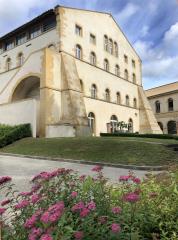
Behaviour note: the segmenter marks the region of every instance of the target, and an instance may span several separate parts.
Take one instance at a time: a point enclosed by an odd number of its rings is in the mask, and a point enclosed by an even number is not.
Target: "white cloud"
[[[152,42],[148,42],[139,40],[134,43],[134,47],[138,53],[142,60],[147,60],[149,57],[150,59],[153,53],[151,48],[152,46]]]
[[[122,21],[122,23],[129,20],[129,18],[133,16],[140,8],[138,5],[132,3],[128,3],[121,12],[119,12],[117,16],[119,20],[120,24]]]
[[[149,31],[149,27],[146,25],[144,25],[141,30],[140,33],[141,37],[146,37],[144,36],[148,35]]]
[[[178,42],[178,22],[175,23],[175,24],[171,26],[169,30],[165,33],[164,37],[164,41],[167,42],[174,41]]]

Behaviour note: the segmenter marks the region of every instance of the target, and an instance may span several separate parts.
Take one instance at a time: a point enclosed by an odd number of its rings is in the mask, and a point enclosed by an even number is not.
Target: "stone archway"
[[[176,121],[171,120],[171,121],[168,122],[167,125],[168,134],[177,134],[177,130]]]
[[[20,80],[16,86],[15,86],[10,99],[11,104],[15,104],[14,105],[17,109],[16,113],[13,116],[14,119],[16,119],[16,122],[23,123],[24,120],[26,124],[27,123],[30,123],[32,128],[33,136],[39,136],[40,134],[40,77],[31,75],[33,76],[30,76],[23,78],[25,79]]]
[[[16,87],[13,92],[11,99],[11,102],[13,102],[25,99],[32,98],[38,100],[40,99],[40,78],[35,76],[30,76],[25,78],[16,86]]]

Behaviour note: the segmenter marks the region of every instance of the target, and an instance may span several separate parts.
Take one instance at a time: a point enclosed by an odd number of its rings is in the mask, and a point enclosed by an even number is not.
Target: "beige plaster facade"
[[[142,87],[141,65],[141,60],[113,18],[110,14],[57,6],[54,10],[50,10],[35,19],[3,37],[0,38],[0,110],[18,103],[18,115],[9,110],[9,117],[6,113],[7,123],[12,113],[15,119],[14,124],[28,122],[28,117],[22,120],[19,116],[22,114],[28,116],[30,110],[24,108],[25,104],[32,99],[37,104],[31,104],[31,115],[39,118],[31,124],[37,136],[51,137],[82,136],[94,135],[99,136],[101,132],[113,131],[115,122],[120,121],[129,122],[132,126],[131,131],[143,133],[161,133],[161,132]],[[6,123],[5,118],[0,117],[0,123]]]
[[[147,96],[154,113],[158,123],[160,127],[166,135],[167,133],[172,134],[177,134],[178,132],[178,82],[173,82],[175,83],[168,84],[154,88],[145,91]]]

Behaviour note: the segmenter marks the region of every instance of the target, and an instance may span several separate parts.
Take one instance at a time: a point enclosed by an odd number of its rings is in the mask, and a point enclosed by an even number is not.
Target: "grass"
[[[178,154],[172,150],[163,145],[162,143],[167,144],[173,144],[178,143],[178,141],[173,140],[153,139],[145,139],[124,137],[117,137],[113,138],[109,137],[103,137],[101,138],[58,138],[48,139],[42,138],[38,139],[28,138],[18,141],[0,150],[2,152],[28,155],[41,156],[54,157],[76,159],[83,160],[87,160],[95,162],[105,162],[125,164],[140,165],[151,165],[149,166],[166,165],[172,163],[178,163]]]

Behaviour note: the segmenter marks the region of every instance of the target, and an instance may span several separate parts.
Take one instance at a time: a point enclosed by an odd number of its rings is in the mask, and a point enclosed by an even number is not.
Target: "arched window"
[[[8,72],[11,68],[11,58],[8,58],[6,62],[6,69]]]
[[[127,95],[126,96],[126,100],[125,98],[126,101],[125,103],[127,107],[128,105],[129,107],[130,103],[129,96]]]
[[[161,102],[157,101],[155,103],[155,111],[156,113],[160,113],[160,103]]]
[[[96,64],[96,56],[94,52],[91,52],[90,55],[90,63],[95,66]]]
[[[115,68],[115,74],[116,76],[120,76],[120,70],[119,65],[116,65]]]
[[[109,39],[109,53],[112,54],[113,54],[113,43],[112,39]]]
[[[95,84],[92,84],[91,89],[91,97],[95,99],[97,98],[97,88]]]
[[[104,50],[108,51],[108,39],[107,35],[104,35]]]
[[[121,97],[119,92],[118,91],[116,95],[117,99],[117,104],[121,104]]]
[[[82,50],[81,46],[77,44],[76,47],[75,51],[76,57],[76,58],[81,59],[82,59]]]
[[[118,119],[116,115],[112,115],[110,120],[111,128],[111,132],[113,133],[117,131]]]
[[[174,109],[173,100],[174,99],[170,98],[168,100],[168,111],[173,111]]]
[[[114,43],[114,53],[115,57],[118,57],[118,45],[115,41]]]
[[[81,92],[84,92],[84,87],[83,82],[80,78],[80,82]]]
[[[133,107],[136,108],[137,108],[137,99],[135,97],[133,100]]]
[[[108,103],[110,100],[110,93],[109,89],[106,89],[105,92],[105,99]]]
[[[133,84],[134,83],[136,83],[136,76],[133,72],[132,77]]]
[[[163,126],[162,122],[158,122],[158,124],[161,130],[163,131]]]
[[[106,59],[104,59],[104,70],[108,72],[109,72],[109,61]]]
[[[133,133],[133,120],[130,118],[128,122],[128,132]]]
[[[18,66],[22,66],[23,64],[24,58],[23,53],[19,53],[18,56]]]
[[[94,113],[90,112],[88,115],[88,124],[91,129],[93,136],[95,133],[95,117]]]
[[[124,74],[124,78],[127,80],[129,80],[128,71],[129,70],[125,69]]]

